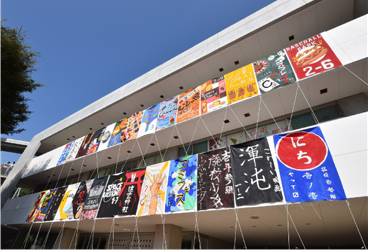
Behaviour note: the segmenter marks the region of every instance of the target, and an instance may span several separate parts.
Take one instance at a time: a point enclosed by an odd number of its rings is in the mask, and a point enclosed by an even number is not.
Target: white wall
[[[25,223],[26,220],[28,215],[34,204],[39,194],[40,193],[35,193],[33,194],[24,196],[12,199],[7,201],[6,205],[4,207],[1,211],[1,223],[4,224],[10,224]]]

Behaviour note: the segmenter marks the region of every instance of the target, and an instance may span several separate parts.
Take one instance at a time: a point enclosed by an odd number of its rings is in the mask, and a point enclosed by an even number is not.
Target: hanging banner
[[[204,114],[221,108],[227,105],[226,87],[225,80],[224,76],[221,76],[221,77],[213,79],[201,85],[201,107],[200,105],[201,114]]]
[[[139,203],[137,211],[137,216],[160,214],[164,213],[165,199],[168,179],[168,175],[170,162],[168,161],[166,162],[157,164],[149,166],[146,169],[145,175],[139,200]]]
[[[160,104],[157,104],[145,110],[144,111],[144,112],[141,124],[139,130],[138,137],[140,137],[144,135],[154,133],[156,128],[157,122],[158,117],[160,109]]]
[[[66,158],[65,163],[66,163],[75,159],[82,144],[84,140],[85,136],[82,137],[74,141],[74,144]]]
[[[261,126],[257,128],[258,129],[254,128],[247,130],[246,135],[246,140],[249,141],[253,141],[251,140],[267,137],[266,127],[265,126]]]
[[[109,147],[113,146],[122,142],[121,140],[123,136],[122,133],[127,129],[128,121],[128,120],[129,119],[125,118],[121,120],[117,122],[116,122],[115,126],[112,132],[112,133],[108,146]]]
[[[170,166],[168,182],[165,212],[179,211],[190,210],[194,210],[196,205],[197,179],[197,155],[192,155],[173,160],[170,161]]]
[[[259,88],[262,94],[264,93],[283,86],[294,82],[297,80],[292,67],[289,60],[286,55],[285,50],[278,51],[280,52],[272,54],[257,61],[253,63],[254,70],[256,74],[257,82]]]
[[[274,165],[272,157],[267,140],[266,138],[260,139],[236,145],[230,146],[231,158],[231,166],[233,170],[235,197],[236,205],[239,206],[275,202],[282,201],[283,199],[280,185]]]
[[[198,210],[202,210],[234,207],[234,198],[233,179],[230,161],[230,152],[228,148],[225,149],[217,150],[199,154],[198,155]]]
[[[76,192],[80,184],[81,183],[76,183],[78,184],[72,184],[68,186],[62,199],[60,203],[60,205],[56,214],[54,218],[54,220],[63,220],[67,218],[69,211],[71,208],[73,199]]]
[[[161,129],[175,124],[176,123],[177,111],[177,107],[179,96],[179,95],[176,96],[171,98],[162,102],[161,102],[158,121],[157,122],[156,130],[160,130]]]
[[[225,75],[226,88],[228,103],[229,104],[233,103],[240,100],[246,99],[250,97],[258,95],[259,93],[253,69],[253,64],[249,64],[245,66],[229,73]]]
[[[319,201],[326,200],[346,200],[346,196],[332,157],[320,127],[314,127],[300,131],[287,134],[275,135],[274,140],[279,168],[285,196],[287,202]]]
[[[243,131],[242,131],[240,132],[239,132],[227,135],[226,138],[226,142],[227,146],[238,144],[242,143],[246,141],[244,135]]]
[[[76,141],[75,141],[68,143],[65,147],[56,165],[57,166],[65,163],[67,158],[67,157],[72,149]]]
[[[291,46],[284,48],[292,64],[293,68],[297,75],[300,80],[320,73],[329,70],[333,69],[342,65],[340,61],[337,57],[333,51],[324,39],[321,33]]]
[[[111,137],[113,131],[116,123],[114,123],[109,125],[108,125],[105,129],[101,137],[100,143],[98,147],[98,151],[100,151],[104,150],[108,147]]]
[[[106,176],[106,177],[99,178],[94,180],[90,189],[87,197],[86,202],[83,207],[80,218],[81,220],[88,219],[92,219],[96,218],[98,211],[98,210],[103,193],[104,190],[109,177],[110,176]]]
[[[222,137],[220,140],[220,138],[212,139],[208,141],[209,147],[209,151],[210,151],[223,148],[226,147],[226,137]]]
[[[100,206],[98,211],[98,215],[97,218],[112,217],[113,217],[118,214],[118,205],[119,195],[123,187],[125,174],[123,173],[119,173],[121,174],[110,175],[109,178],[108,182],[103,193]]]
[[[176,123],[180,123],[181,122],[195,117],[199,115],[200,95],[200,86],[191,89],[181,94],[180,93],[178,104],[177,119]]]
[[[46,192],[46,195],[43,201],[42,202],[40,209],[37,214],[34,220],[36,222],[44,221],[46,215],[49,209],[50,208],[55,195],[58,189],[59,188],[53,188],[55,189],[51,189]]]
[[[76,158],[83,156],[87,154],[89,145],[91,142],[91,140],[95,134],[95,132],[91,133],[85,136],[76,156]]]
[[[49,208],[46,214],[44,221],[50,221],[54,220],[55,217],[61,202],[65,193],[67,187],[60,187],[55,194],[50,207]]]
[[[132,114],[128,120],[127,124],[127,128],[121,133],[121,137],[120,138],[121,142],[124,142],[132,139],[136,139],[138,136],[138,134],[139,130],[143,115],[143,111],[141,111],[133,114]]]
[[[88,150],[86,154],[87,155],[97,152],[98,149],[106,128],[105,127],[98,130],[99,131],[94,132],[94,134],[91,139],[90,144],[88,146]]]
[[[146,169],[128,172],[124,174],[124,183],[123,187],[120,192],[119,196],[118,207],[118,215],[134,215],[136,214],[139,202],[139,197],[141,193],[142,189],[142,185],[145,175]]]
[[[86,181],[80,182],[79,186],[72,201],[72,205],[70,209],[68,214],[67,219],[79,219],[80,216],[87,198],[88,193],[91,187],[94,180],[90,180]]]
[[[42,193],[41,191],[35,202],[26,220],[26,222],[33,222],[36,216],[42,205],[42,203],[44,199],[46,196],[46,191],[43,191]]]

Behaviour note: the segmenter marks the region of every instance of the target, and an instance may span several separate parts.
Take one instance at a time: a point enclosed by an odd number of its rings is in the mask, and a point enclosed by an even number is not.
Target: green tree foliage
[[[28,110],[28,106],[27,101],[31,100],[25,97],[23,93],[32,92],[43,85],[34,81],[31,76],[36,69],[34,67],[40,54],[30,49],[33,49],[25,43],[26,35],[22,30],[22,28],[15,28],[3,27],[3,20],[1,23],[1,134],[12,135],[24,131],[24,128],[18,128],[20,124],[28,120],[29,116],[32,112]]]

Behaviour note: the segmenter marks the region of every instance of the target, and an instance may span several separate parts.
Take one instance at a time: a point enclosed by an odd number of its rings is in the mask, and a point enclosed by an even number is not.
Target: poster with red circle
[[[324,39],[322,34],[319,34],[304,40],[300,42],[285,48],[285,50],[289,58],[295,73],[296,73],[299,80],[333,69],[342,65],[342,64],[331,48]]]
[[[291,202],[316,201],[327,200],[345,200],[346,196],[333,159],[321,130],[318,126],[300,131],[277,135],[274,136],[274,140],[277,158],[281,179],[286,201]]]

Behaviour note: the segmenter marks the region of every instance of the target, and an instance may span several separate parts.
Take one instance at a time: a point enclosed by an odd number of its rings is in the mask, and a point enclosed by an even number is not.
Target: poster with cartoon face
[[[156,131],[161,129],[175,124],[176,123],[177,113],[177,107],[178,103],[179,95],[178,95],[169,99],[162,102],[161,102],[158,120],[157,119]]]
[[[228,102],[230,104],[254,96],[259,95],[258,87],[256,81],[253,69],[253,64],[249,64],[245,66],[229,73],[225,75],[225,79],[227,96]]]
[[[199,87],[193,88],[191,89],[181,94],[180,93],[178,104],[177,119],[177,123],[193,118],[199,115],[200,113],[199,109],[200,101],[200,90],[201,86],[197,86]]]
[[[225,80],[224,76],[221,76],[221,77],[213,79],[209,81],[202,85],[201,86],[201,107],[200,105],[201,114],[204,114],[221,108],[227,105],[226,87]]]
[[[283,86],[294,82],[297,80],[294,72],[290,62],[284,50],[279,51],[279,52],[272,54],[267,57],[265,57],[260,60],[253,62],[253,65],[257,80],[257,83],[261,93],[264,93]]]
[[[154,133],[155,131],[158,117],[160,108],[160,104],[157,104],[145,110],[143,116],[139,131],[138,137],[140,137],[144,135]]]
[[[285,48],[285,52],[286,52],[299,79],[303,79],[326,71],[331,70],[342,65],[340,61],[327,43],[323,37],[323,32],[310,38],[304,40],[298,43]]]

